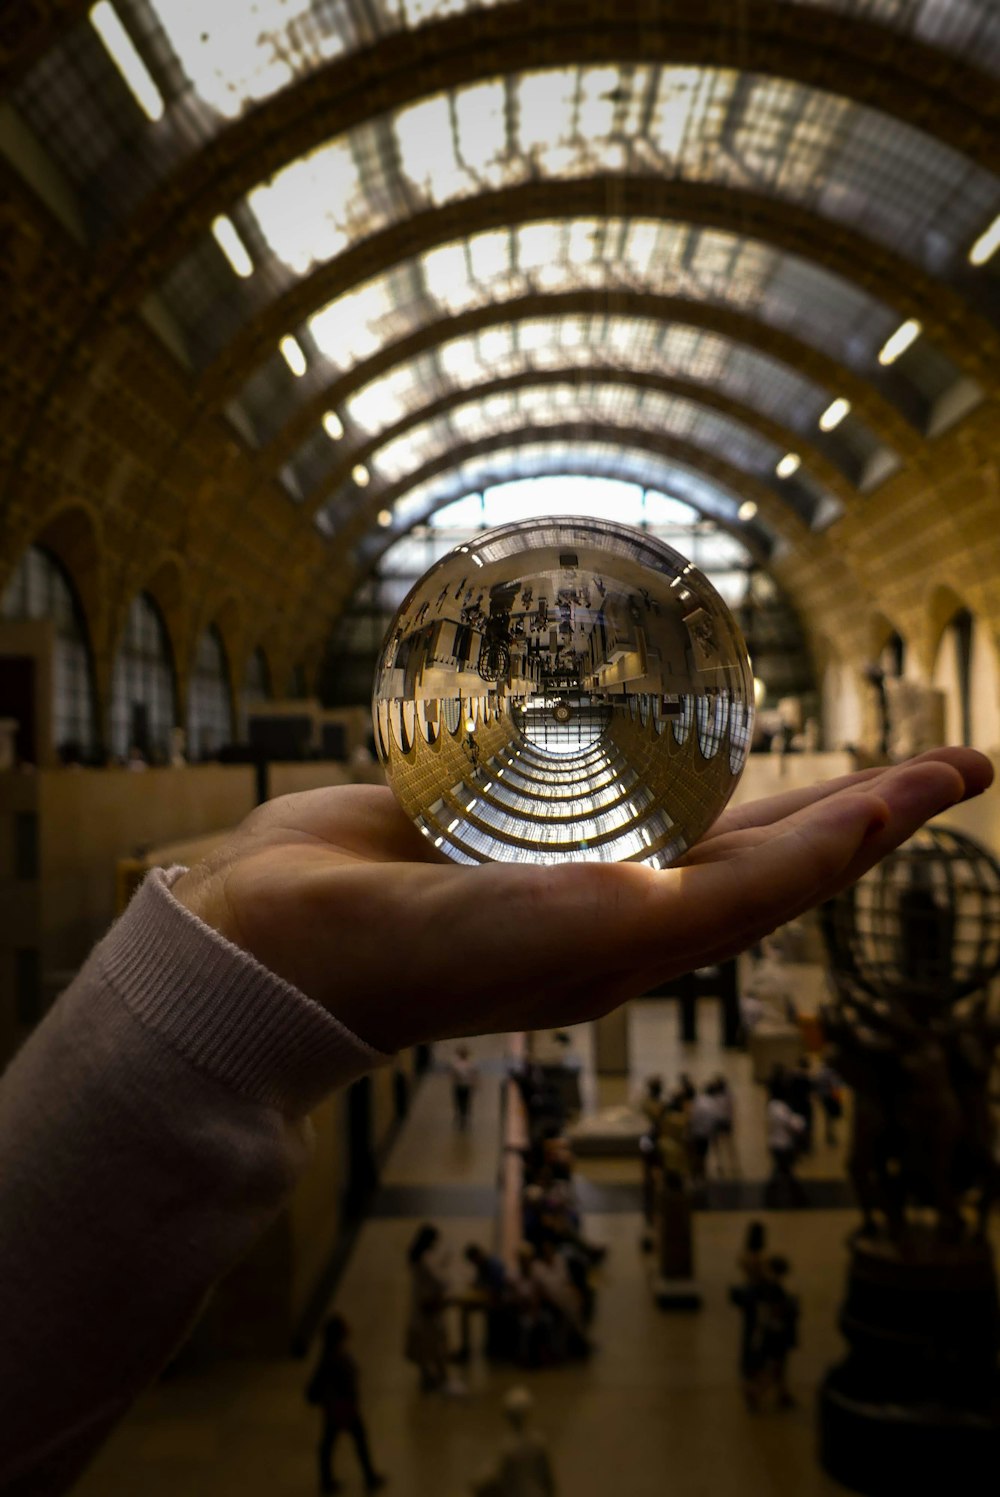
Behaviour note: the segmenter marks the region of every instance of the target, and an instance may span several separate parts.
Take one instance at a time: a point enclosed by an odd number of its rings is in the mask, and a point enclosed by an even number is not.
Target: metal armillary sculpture
[[[940,1234],[954,1240],[971,1225],[962,1208],[972,1192],[978,1197],[977,1225],[981,1231],[998,1183],[988,1092],[994,1052],[1000,1041],[1000,1020],[990,1013],[989,984],[1000,969],[1000,866],[984,848],[956,831],[928,826],[825,908],[821,916],[839,1001],[823,1014],[827,1036],[836,1048],[835,1064],[855,1092],[854,1128],[849,1167],[869,1232],[876,1231],[878,1211],[893,1238],[906,1232],[909,1208],[932,1208]]]
[[[838,999],[823,1012],[834,1065],[853,1090],[853,1126],[849,1168],[863,1213],[863,1227],[855,1239],[841,1324],[850,1353],[826,1378],[820,1397],[821,1453],[825,1469],[847,1485],[876,1497],[891,1490],[938,1491],[963,1466],[1000,1461],[1000,1314],[992,1252],[985,1233],[990,1209],[1000,1191],[990,1087],[1000,1036],[1000,1017],[991,1006],[990,985],[1000,970],[1000,864],[974,840],[948,828],[927,827],[824,908],[821,917]]]

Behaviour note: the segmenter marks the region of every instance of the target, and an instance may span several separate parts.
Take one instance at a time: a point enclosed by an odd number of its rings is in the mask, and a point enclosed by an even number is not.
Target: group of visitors
[[[649,1077],[638,1107],[649,1125],[639,1144],[644,1164],[644,1203],[647,1222],[651,1215],[651,1195],[657,1171],[666,1171],[697,1182],[705,1181],[713,1164],[717,1174],[735,1176],[740,1172],[735,1135],[734,1105],[731,1088],[721,1072],[699,1089],[686,1073],[682,1073],[672,1093],[666,1094],[662,1077]]]

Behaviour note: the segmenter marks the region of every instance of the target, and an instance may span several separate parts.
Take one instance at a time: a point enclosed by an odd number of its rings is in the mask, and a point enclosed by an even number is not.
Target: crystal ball
[[[441,852],[456,862],[640,861],[664,868],[677,861],[714,822],[737,785],[749,751],[754,715],[753,677],[745,643],[731,611],[705,576],[684,556],[645,532],[599,519],[534,519],[484,532],[435,563],[409,592],[388,629],[376,671],[373,696],[374,738],[390,784],[403,809]]]

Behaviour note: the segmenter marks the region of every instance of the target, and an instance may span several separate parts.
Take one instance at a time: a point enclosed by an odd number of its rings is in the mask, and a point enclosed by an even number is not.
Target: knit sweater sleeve
[[[205,925],[173,898],[169,887],[183,870],[155,871],[10,1066],[0,1086],[0,1489],[8,1497],[46,1497],[66,1490],[130,1402],[153,1378],[193,1322],[210,1287],[243,1254],[286,1201],[309,1152],[308,1112],[325,1094],[386,1060],[316,1004]]]

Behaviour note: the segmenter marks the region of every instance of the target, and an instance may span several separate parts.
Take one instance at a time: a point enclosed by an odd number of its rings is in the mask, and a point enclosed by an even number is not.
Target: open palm
[[[993,778],[989,761],[971,750],[942,749],[885,770],[871,770],[728,810],[677,867],[664,871],[637,864],[457,866],[442,858],[399,809],[390,791],[370,786],[321,790],[277,799],[251,815],[216,854],[178,880],[173,892],[187,907],[331,1012],[370,1044],[386,1052],[423,1040],[494,1031],[554,1026],[589,1019],[677,974],[730,956],[852,882],[939,810],[984,790]]]

